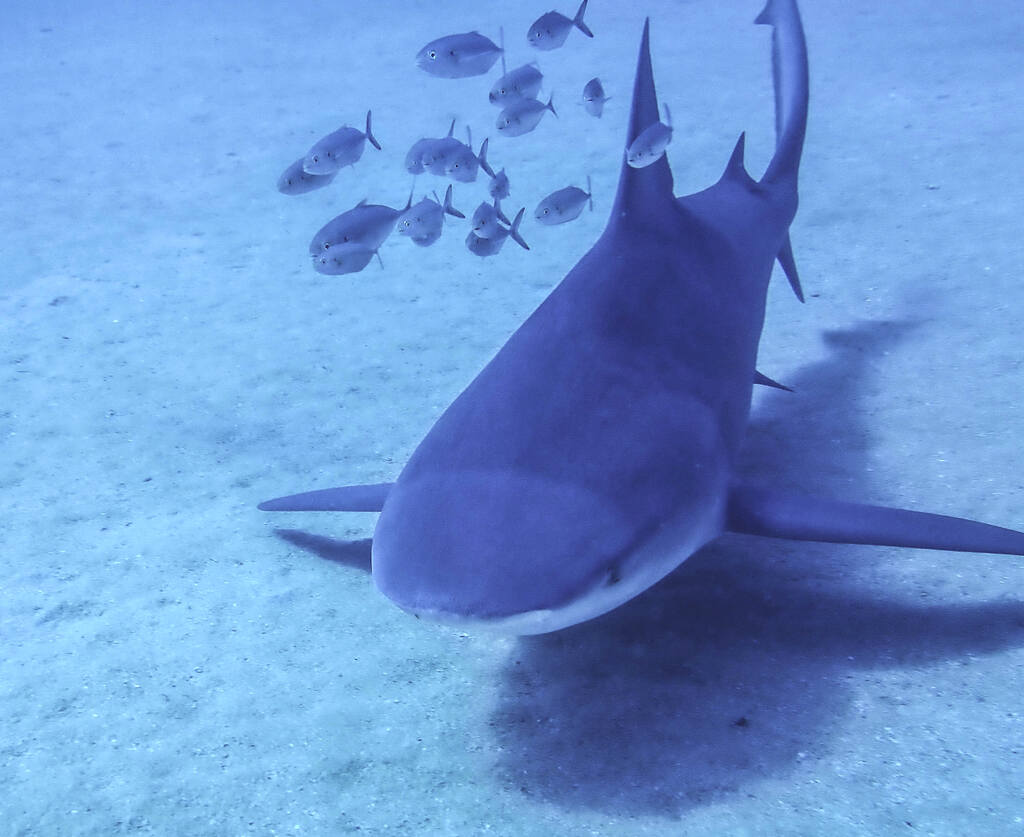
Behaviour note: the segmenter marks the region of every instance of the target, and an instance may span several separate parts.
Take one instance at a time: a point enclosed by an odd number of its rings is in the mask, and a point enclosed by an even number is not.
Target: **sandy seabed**
[[[6,9],[0,40],[0,508],[0,833],[13,835],[200,834],[633,835],[1024,834],[1024,559],[723,537],[655,588],[606,617],[549,636],[504,639],[422,624],[377,595],[367,573],[374,515],[263,515],[256,502],[295,490],[393,479],[430,424],[599,235],[614,193],[642,17],[651,15],[655,74],[677,128],[669,154],[680,194],[717,180],[739,131],[748,130],[748,167],[761,171],[774,142],[768,29],[751,25],[757,2],[590,3],[592,42],[573,32],[562,51],[534,55],[522,34],[551,1],[536,3],[313,3],[40,3]],[[804,7],[813,96],[793,240],[808,299],[801,307],[780,279],[772,286],[759,368],[797,391],[758,393],[745,459],[746,473],[806,491],[956,514],[1024,528],[1024,367],[1020,161],[1024,131],[1024,28],[1017,3],[904,2],[856,4],[819,0]],[[526,205],[528,253],[510,244],[493,260],[469,255],[459,221],[429,250],[394,236],[381,248],[382,263],[353,276],[321,277],[307,266],[306,243],[321,223],[360,200],[403,205],[411,183],[400,162],[415,138],[442,135],[453,116],[485,137],[495,114],[485,95],[497,74],[454,82],[424,76],[411,58],[428,39],[474,28],[494,37],[504,24],[511,66],[538,57],[560,113],[523,138],[492,137],[490,159],[510,172],[513,210]],[[323,191],[287,198],[273,189],[278,174],[319,137],[345,122],[360,125],[369,107],[381,145]],[[541,196],[591,176],[596,210],[563,227],[542,227],[529,218]],[[599,122],[574,102],[593,74],[613,97]],[[485,195],[485,182],[455,186],[455,204],[468,214]],[[417,192],[444,184],[425,176]]]

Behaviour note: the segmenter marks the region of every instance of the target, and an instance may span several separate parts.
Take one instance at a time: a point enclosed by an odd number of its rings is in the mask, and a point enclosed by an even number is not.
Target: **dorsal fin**
[[[645,21],[638,59],[627,138],[623,146],[623,159],[618,190],[613,210],[612,217],[626,219],[639,212],[647,215],[668,204],[674,205],[672,174],[665,156],[645,168],[633,168],[626,163],[625,151],[642,131],[660,120],[659,106],[655,89],[649,44],[649,18]]]

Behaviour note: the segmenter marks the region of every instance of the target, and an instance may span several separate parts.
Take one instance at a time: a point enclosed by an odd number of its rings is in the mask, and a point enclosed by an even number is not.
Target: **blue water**
[[[763,169],[774,143],[768,29],[751,25],[757,2],[590,3],[591,41],[574,31],[560,51],[535,54],[523,34],[551,3],[66,3],[45,0],[5,8],[0,34],[0,636],[0,834],[315,835],[1018,834],[1024,831],[1024,561],[1014,558],[722,538],[653,589],[610,615],[546,637],[503,638],[425,625],[376,594],[366,572],[374,515],[270,516],[255,511],[258,500],[301,489],[393,479],[429,425],[601,233],[615,189],[640,26],[651,15],[655,78],[675,117],[670,159],[680,194],[716,180],[740,131],[747,130],[750,171]],[[746,456],[746,471],[803,490],[1024,526],[1024,367],[1020,161],[1024,131],[1024,30],[1017,3],[865,3],[804,2],[811,71],[811,112],[793,240],[808,300],[799,306],[780,277],[771,290],[759,368],[797,391],[758,393]],[[361,200],[402,206],[412,184],[400,163],[413,140],[470,123],[476,144],[494,128],[486,93],[499,72],[457,81],[429,78],[411,60],[428,39],[475,28],[496,40],[503,24],[511,66],[538,58],[559,113],[522,138],[491,137],[490,160],[510,173],[512,212],[525,205],[527,252],[511,244],[486,261],[465,251],[466,222],[452,221],[437,244],[423,250],[394,235],[364,272],[330,278],[309,269],[306,245],[321,223]],[[342,122],[360,126],[369,107],[380,144],[323,190],[287,198],[273,188],[280,171]],[[547,192],[592,178],[596,211],[558,228],[533,223],[532,209]],[[599,74],[611,98],[600,121],[576,104],[584,83]],[[455,187],[455,205],[468,214],[486,195],[485,180]],[[445,182],[421,175],[416,196]]]

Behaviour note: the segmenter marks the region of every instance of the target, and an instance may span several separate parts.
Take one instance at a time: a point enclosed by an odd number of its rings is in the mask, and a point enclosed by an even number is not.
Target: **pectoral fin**
[[[726,529],[735,532],[777,538],[837,543],[852,543],[973,552],[1024,555],[1024,533],[965,519],[902,509],[852,503],[784,493],[752,486],[734,486],[729,495]]]

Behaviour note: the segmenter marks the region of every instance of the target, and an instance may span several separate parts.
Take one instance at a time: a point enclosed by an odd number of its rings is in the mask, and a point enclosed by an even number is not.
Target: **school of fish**
[[[442,198],[432,189],[414,204],[415,184],[404,207],[398,208],[362,201],[326,222],[310,241],[309,254],[314,269],[324,275],[338,275],[360,272],[376,258],[383,268],[379,250],[394,230],[417,246],[427,247],[439,240],[448,219],[466,219],[466,215],[453,205],[453,185],[475,183],[481,171],[488,176],[488,199],[481,202],[470,217],[465,242],[467,251],[482,258],[498,254],[508,239],[527,250],[531,249],[519,230],[527,208],[522,206],[510,221],[500,204],[511,195],[510,181],[504,167],[496,173],[488,160],[490,138],[484,138],[476,151],[468,125],[465,143],[456,136],[456,120],[452,120],[444,136],[423,137],[412,144],[404,158],[403,167],[410,175],[430,174],[450,181]],[[426,44],[414,57],[418,67],[432,76],[454,80],[488,74],[500,59],[502,73],[489,90],[488,102],[501,110],[494,124],[500,136],[517,137],[534,132],[548,113],[558,116],[550,91],[545,102],[539,96],[546,79],[536,61],[506,70],[503,30],[500,46],[477,31],[442,36]],[[345,125],[318,140],[279,176],[277,190],[286,195],[304,194],[333,184],[344,167],[353,166],[362,158],[367,143],[382,151],[373,129],[371,110],[367,110],[363,129]],[[574,29],[589,39],[595,36],[584,20],[589,0],[582,0],[572,18],[555,10],[543,14],[528,27],[525,40],[536,50],[547,51],[563,47]],[[548,226],[566,223],[579,217],[585,207],[593,208],[589,174],[586,191],[574,185],[554,190],[538,203],[532,215],[537,223]],[[666,123],[654,123],[625,151],[629,165],[647,166],[662,156],[671,138],[671,124],[666,106]],[[589,115],[599,119],[609,98],[596,76],[585,84],[579,101]]]

